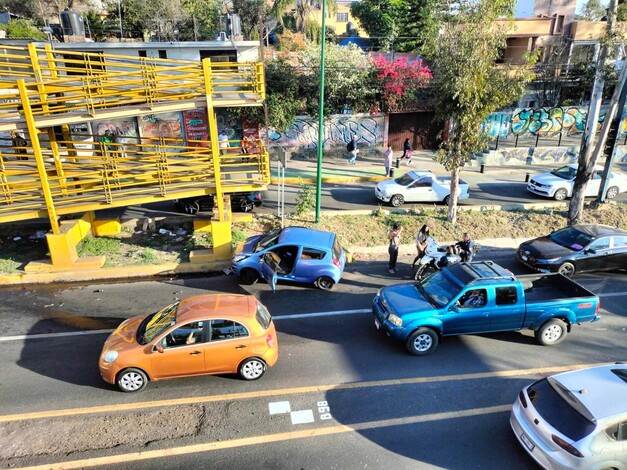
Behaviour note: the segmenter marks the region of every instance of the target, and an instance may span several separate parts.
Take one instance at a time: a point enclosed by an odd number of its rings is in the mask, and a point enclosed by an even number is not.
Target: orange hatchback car
[[[190,297],[170,305],[152,314],[139,316],[124,321],[109,337],[103,347],[99,362],[101,376],[108,383],[115,384],[124,392],[135,392],[143,389],[150,380],[154,381],[179,377],[214,374],[237,373],[245,380],[256,380],[264,374],[268,366],[273,366],[278,358],[278,342],[275,328],[269,311],[251,295],[217,294]]]

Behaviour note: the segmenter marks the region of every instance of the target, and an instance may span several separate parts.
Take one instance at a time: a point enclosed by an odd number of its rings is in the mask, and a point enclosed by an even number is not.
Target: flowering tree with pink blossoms
[[[376,76],[379,83],[379,88],[384,111],[391,111],[409,110],[415,108],[433,76],[429,67],[421,60],[409,61],[408,57],[400,57],[392,61],[388,61],[383,54],[378,54],[371,60],[376,69]]]

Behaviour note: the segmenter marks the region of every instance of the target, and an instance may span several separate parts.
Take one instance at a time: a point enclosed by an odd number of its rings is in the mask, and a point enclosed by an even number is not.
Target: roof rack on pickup
[[[481,261],[483,262],[462,263],[451,266],[450,269],[454,275],[462,280],[467,285],[476,283],[480,283],[484,281],[491,281],[501,279],[515,281],[515,277],[514,274],[491,261]]]

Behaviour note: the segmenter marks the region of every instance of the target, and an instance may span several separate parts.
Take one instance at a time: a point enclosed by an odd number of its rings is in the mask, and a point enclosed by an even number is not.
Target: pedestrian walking
[[[220,150],[220,154],[224,155],[228,152],[229,142],[228,137],[225,131],[222,129],[219,133],[218,137],[218,141]]]
[[[347,149],[349,153],[348,164],[351,165],[355,165],[355,163],[359,150],[356,143],[358,138],[357,135],[353,135],[352,139],[350,141],[347,145]]]
[[[398,222],[393,225],[392,231],[388,234],[389,240],[389,246],[388,250],[389,256],[389,264],[388,271],[392,274],[397,274],[396,266],[401,238],[402,227]]]
[[[102,143],[103,155],[107,155],[109,151],[113,151],[113,146],[111,145],[114,141],[114,136],[109,129],[106,129],[100,140],[101,145]]]
[[[421,229],[417,233],[415,241],[417,250],[417,254],[415,258],[412,263],[412,268],[414,268],[416,263],[424,256],[427,244],[427,240],[430,236],[430,231],[427,223],[422,225]]]
[[[27,152],[26,148],[27,142],[25,138],[24,139],[24,134],[20,131],[15,130],[11,132],[11,136],[12,146],[15,152],[18,156],[15,158],[18,160],[28,160],[28,157],[26,156]]]
[[[385,171],[385,176],[387,177],[392,176],[391,174],[391,170],[393,163],[394,154],[391,146],[388,146],[388,147],[384,154],[385,160],[384,159]]]
[[[401,158],[402,159],[407,159],[407,163],[409,166],[412,162],[412,151],[411,146],[409,140],[409,138],[406,138],[403,144],[403,154]]]

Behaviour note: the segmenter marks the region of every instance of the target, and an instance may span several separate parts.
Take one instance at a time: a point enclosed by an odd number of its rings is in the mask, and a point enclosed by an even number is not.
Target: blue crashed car
[[[340,281],[346,262],[346,254],[334,233],[301,227],[288,227],[281,229],[277,229],[264,234],[251,237],[237,247],[232,260],[231,271],[239,275],[242,284],[252,284],[263,277],[274,289],[277,281],[282,281],[313,284],[323,290],[329,290]]]

